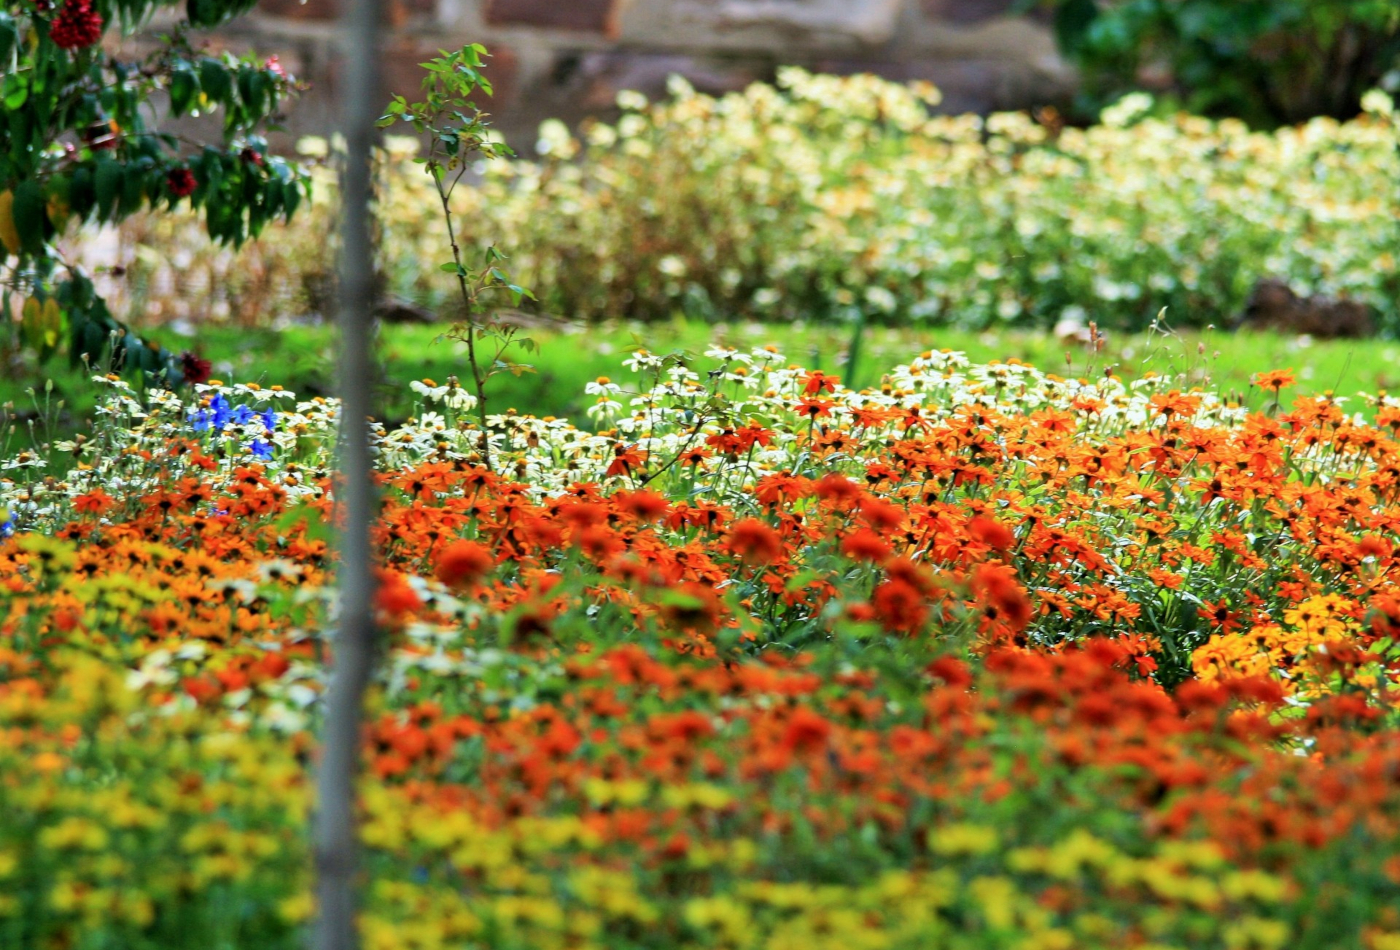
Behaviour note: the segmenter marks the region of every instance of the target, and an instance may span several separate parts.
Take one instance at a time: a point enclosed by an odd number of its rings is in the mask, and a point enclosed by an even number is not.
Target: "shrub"
[[[1400,246],[1393,182],[1400,173],[1394,121],[1380,95],[1376,113],[1342,125],[1328,119],[1266,135],[1196,117],[1148,118],[1128,103],[1088,130],[1047,128],[1020,114],[930,118],[918,92],[864,76],[844,80],[789,71],[778,88],[760,86],[716,100],[683,89],[671,103],[633,106],[616,126],[594,126],[577,146],[559,133],[541,162],[492,165],[467,209],[499,243],[547,308],[570,316],[662,319],[675,312],[797,319],[847,319],[858,312],[872,320],[1049,327],[1068,314],[1115,329],[1144,330],[1164,306],[1175,323],[1222,325],[1240,309],[1256,278],[1271,275],[1358,298],[1380,310],[1388,330],[1400,330],[1395,249]]]
[[[1356,114],[1363,94],[1385,81],[1392,90],[1400,87],[1400,8],[1390,0],[1045,0],[1040,5],[1054,8],[1060,48],[1080,67],[1087,103],[1102,105],[1145,84],[1172,93],[1188,109],[1216,117],[1233,116],[1264,127],[1298,123],[1321,115],[1343,120]]]
[[[775,321],[868,319],[873,322],[1049,327],[1067,317],[1109,328],[1144,330],[1164,306],[1173,325],[1227,325],[1240,313],[1258,277],[1285,278],[1297,292],[1348,296],[1373,308],[1383,333],[1400,334],[1400,192],[1400,154],[1392,105],[1384,93],[1367,100],[1372,111],[1346,124],[1326,119],[1272,133],[1250,132],[1242,123],[1185,116],[1152,119],[1140,98],[1110,109],[1101,124],[1084,130],[1041,125],[1024,114],[932,118],[925,107],[936,93],[864,77],[841,79],[792,71],[775,87],[761,85],[716,100],[677,85],[674,99],[653,105],[625,96],[626,114],[615,126],[594,124],[576,140],[557,122],[542,128],[540,160],[488,163],[475,187],[458,190],[453,207],[478,251],[495,244],[546,312],[582,319],[756,318]],[[383,265],[391,291],[454,313],[439,281],[421,262],[438,260],[436,196],[403,142],[391,141],[382,172]],[[322,218],[313,217],[258,253],[301,262],[320,254]]]

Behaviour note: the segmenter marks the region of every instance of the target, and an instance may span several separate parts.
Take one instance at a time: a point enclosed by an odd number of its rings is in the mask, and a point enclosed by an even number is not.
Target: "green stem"
[[[486,376],[482,370],[476,352],[476,329],[477,295],[468,283],[459,245],[457,240],[448,198],[449,194],[443,187],[440,173],[435,168],[433,175],[442,207],[454,260],[459,288],[468,316],[468,330],[466,338],[474,388],[477,399],[477,411],[480,433],[479,444],[485,469],[493,471],[487,424],[487,399],[485,389]]]

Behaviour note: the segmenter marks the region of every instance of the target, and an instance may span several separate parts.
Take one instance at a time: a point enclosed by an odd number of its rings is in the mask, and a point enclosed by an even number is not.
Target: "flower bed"
[[[1323,398],[1254,416],[1166,380],[1067,382],[1016,364],[968,365],[954,353],[925,353],[860,394],[765,351],[714,350],[704,371],[642,352],[632,357],[636,394],[607,379],[592,384],[599,434],[553,419],[494,417],[492,473],[479,466],[464,390],[423,380],[417,418],[376,438],[382,490],[380,614],[389,634],[365,736],[366,939],[370,948],[1274,947],[1400,947],[1400,720],[1395,710],[1400,405],[1380,398],[1361,415]],[[0,557],[0,943],[25,947],[297,947],[310,910],[305,830],[313,730],[332,642],[327,585],[334,403],[252,386],[201,385],[194,404],[107,378],[111,393],[93,437],[65,447],[73,467],[46,478],[39,456],[6,458],[0,503],[10,512]]]

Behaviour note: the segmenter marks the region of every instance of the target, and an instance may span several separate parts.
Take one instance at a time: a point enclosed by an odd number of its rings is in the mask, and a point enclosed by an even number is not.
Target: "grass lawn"
[[[866,332],[854,378],[857,387],[878,384],[882,371],[928,349],[959,349],[978,362],[1015,358],[1062,376],[1096,376],[1108,368],[1129,379],[1151,372],[1185,375],[1184,387],[1196,385],[1238,395],[1253,407],[1264,407],[1269,399],[1249,384],[1252,374],[1271,369],[1293,369],[1297,378],[1293,396],[1330,391],[1364,405],[1354,397],[1400,387],[1400,343],[1393,341],[1318,341],[1267,334],[1195,333],[1113,336],[1101,354],[1042,334],[1013,331],[975,333],[944,328],[873,328]],[[559,331],[531,331],[540,351],[507,357],[534,365],[536,372],[516,377],[503,373],[490,381],[493,409],[512,407],[522,413],[571,417],[586,424],[584,384],[599,376],[626,377],[621,361],[629,350],[641,345],[655,352],[682,350],[699,356],[712,342],[744,347],[773,343],[794,362],[844,375],[850,330],[836,326],[673,323],[619,324]],[[210,325],[189,341],[165,331],[161,339],[174,349],[192,348],[214,362],[216,376],[225,380],[277,383],[304,395],[334,394],[333,331],[328,327],[294,327],[282,330],[253,330]],[[427,377],[442,381],[451,374],[465,375],[465,345],[442,337],[443,326],[387,326],[380,337],[385,415],[393,421],[410,413],[409,380]],[[57,359],[44,366],[23,365],[0,381],[0,404],[12,403],[20,421],[47,416],[59,430],[71,430],[90,416],[94,392],[81,374]],[[53,383],[48,412],[39,411],[49,379]]]

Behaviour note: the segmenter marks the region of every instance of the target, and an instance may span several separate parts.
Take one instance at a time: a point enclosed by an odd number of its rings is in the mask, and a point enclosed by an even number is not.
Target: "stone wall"
[[[958,112],[1020,107],[1064,98],[1072,79],[1043,23],[1009,14],[1015,0],[388,0],[383,70],[385,90],[412,95],[423,76],[417,64],[442,49],[480,41],[494,54],[488,72],[495,84],[494,121],[516,145],[529,145],[539,121],[550,116],[575,121],[589,114],[609,115],[618,91],[632,88],[656,98],[672,73],[683,75],[702,91],[718,94],[771,78],[779,65],[794,64],[836,73],[872,72],[897,80],[928,80],[943,89],[945,111]],[[256,10],[214,39],[218,45],[278,55],[287,68],[312,85],[286,123],[293,134],[325,132],[334,119],[335,71],[331,51],[342,0],[262,0]]]

